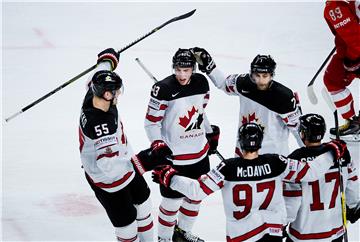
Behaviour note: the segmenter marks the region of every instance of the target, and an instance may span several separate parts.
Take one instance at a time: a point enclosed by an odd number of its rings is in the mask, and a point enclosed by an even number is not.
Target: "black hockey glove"
[[[131,158],[131,161],[134,167],[138,172],[141,175],[147,171],[149,171],[160,165],[171,165],[172,163],[170,160],[166,159],[159,159],[152,154],[151,149],[151,148],[144,150],[135,155]]]
[[[172,156],[172,152],[171,150],[164,141],[160,140],[156,140],[152,142],[151,147],[151,151],[154,156],[158,159],[164,159],[168,158]]]
[[[210,55],[205,49],[197,47],[193,47],[195,48],[191,48],[190,50],[193,54],[198,64],[199,70],[206,73],[206,74],[210,74],[211,73],[214,68],[215,70],[216,65],[213,59]]]
[[[218,146],[219,137],[220,133],[220,131],[219,127],[215,125],[211,125],[213,131],[212,133],[208,133],[207,132],[206,137],[210,146],[208,154],[210,155],[215,154]]]
[[[333,154],[335,159],[338,160],[342,157],[347,149],[346,143],[345,142],[341,140],[337,140],[335,139],[325,144],[325,147],[332,151]]]
[[[117,66],[119,61],[119,53],[117,53],[113,48],[109,48],[100,52],[98,55],[97,63],[103,62],[107,61],[111,63],[112,69],[112,70],[116,69]]]
[[[159,166],[154,169],[152,173],[152,180],[156,183],[163,185],[166,187],[169,187],[173,176],[178,173],[178,172],[169,165],[165,165],[167,166]]]
[[[355,207],[350,209],[348,206],[346,209],[346,216],[347,220],[348,220],[352,223],[354,223],[359,219],[360,215],[360,203],[359,201]]]
[[[344,67],[346,71],[351,72],[356,74],[360,74],[360,58],[356,59],[358,60],[353,60],[346,58],[345,58],[343,62]]]

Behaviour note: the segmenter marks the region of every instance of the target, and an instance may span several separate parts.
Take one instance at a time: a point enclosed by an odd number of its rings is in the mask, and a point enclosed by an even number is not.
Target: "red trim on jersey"
[[[206,94],[204,97],[204,99],[209,99],[210,95],[211,94]]]
[[[200,204],[201,202],[201,200],[192,200],[186,197],[185,196],[184,201],[190,204]]]
[[[176,222],[176,220],[172,221],[174,222],[169,222],[164,220],[159,217],[158,218],[158,222],[162,225],[167,227],[171,227],[175,226]]]
[[[196,159],[201,157],[205,154],[206,154],[209,148],[209,144],[207,142],[206,145],[204,147],[200,152],[191,154],[185,154],[177,155],[173,156],[173,159],[176,160],[187,160]]]
[[[137,234],[136,236],[130,239],[125,239],[118,236],[117,235],[117,240],[123,242],[131,242],[136,241],[137,237]]]
[[[84,145],[84,142],[85,138],[81,128],[79,126],[79,140],[80,145],[79,147],[81,153]]]
[[[294,191],[284,190],[283,192],[283,196],[288,197],[301,197],[302,195],[302,190],[298,190]]]
[[[358,180],[358,176],[354,176],[350,178],[347,179],[353,181],[354,181]]]
[[[209,195],[214,192],[214,191],[207,186],[206,186],[205,182],[204,184],[200,179],[198,181],[201,189],[202,189],[205,194]]]
[[[348,104],[352,101],[353,101],[353,96],[352,98],[351,92],[348,96],[338,101],[334,102],[334,103],[337,108],[340,108],[347,105]]]
[[[183,207],[180,207],[179,211],[183,214],[190,217],[196,217],[198,215],[199,211],[197,211],[189,210]]]
[[[162,120],[163,118],[163,116],[158,117],[147,114],[146,117],[146,119],[152,122],[157,122]]]
[[[310,167],[307,162],[306,164],[302,170],[300,171],[295,179],[295,182],[300,182],[300,181],[306,174]]]
[[[283,225],[281,224],[272,224],[264,223],[264,224],[244,234],[234,238],[229,238],[231,237],[227,236],[227,242],[238,242],[243,241],[249,239],[258,234],[262,232],[266,229],[270,228],[281,229],[283,228]]]
[[[164,209],[161,205],[159,208],[160,212],[164,214],[164,215],[171,216],[175,216],[177,213],[177,211],[171,211]]]
[[[161,104],[159,110],[166,110],[168,106],[164,104]]]
[[[317,233],[302,234],[291,227],[289,229],[290,234],[294,236],[295,238],[303,240],[318,239],[324,239],[329,238],[333,235],[337,234],[339,231],[344,230],[343,227],[343,225],[339,226],[341,227],[331,229],[330,231]]]
[[[96,160],[98,160],[104,157],[106,157],[110,158],[115,156],[119,156],[119,152],[117,151],[115,152],[102,154],[97,157]]]
[[[95,183],[91,178],[92,177],[88,176],[91,182],[98,187],[103,188],[111,188],[119,186],[124,183],[124,182],[128,180],[128,179],[133,173],[133,171],[126,173],[122,178],[112,183],[108,184],[100,182]]]
[[[153,221],[151,221],[151,223],[147,225],[142,227],[138,227],[138,232],[144,232],[150,230],[153,226]]]
[[[286,176],[284,179],[286,180],[290,180],[295,173],[295,171],[290,171]]]

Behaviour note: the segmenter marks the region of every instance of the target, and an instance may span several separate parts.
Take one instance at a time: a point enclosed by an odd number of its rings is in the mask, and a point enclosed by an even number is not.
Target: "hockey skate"
[[[345,141],[356,142],[360,142],[360,114],[359,116],[355,116],[351,119],[348,120],[347,119],[345,124],[340,126],[339,129],[339,135],[341,139]],[[334,139],[336,138],[336,130],[335,128],[331,128],[330,131],[331,138]]]
[[[205,242],[205,241],[197,236],[190,233],[191,232],[186,232],[181,229],[176,225],[175,225],[173,237],[173,242]]]

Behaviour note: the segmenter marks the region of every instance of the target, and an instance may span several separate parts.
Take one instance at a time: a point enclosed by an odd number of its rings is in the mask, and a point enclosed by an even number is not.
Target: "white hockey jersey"
[[[111,106],[107,113],[94,107],[92,102],[93,92],[89,89],[84,99],[81,111],[80,120],[79,133],[80,153],[82,165],[85,171],[86,175],[93,184],[109,192],[115,192],[125,187],[135,177],[135,171],[130,159],[133,155],[132,149],[128,142],[124,132],[123,125],[118,115],[118,111],[115,105]]]
[[[186,165],[193,164],[201,160],[206,156],[209,149],[209,145],[206,138],[206,133],[211,133],[212,130],[206,118],[205,109],[209,99],[209,86],[206,78],[202,74],[194,73],[191,77],[189,84],[183,86],[179,84],[174,74],[153,85],[151,95],[145,120],[145,129],[150,142],[157,140],[163,140],[173,152],[173,164],[178,165]]]
[[[298,134],[297,130],[301,113],[301,109],[298,100],[297,95],[293,93],[290,89],[275,81],[271,82],[269,89],[264,91],[258,90],[255,83],[251,78],[249,74],[240,74],[231,75],[225,78],[222,72],[217,67],[208,75],[216,87],[223,90],[226,94],[239,96],[240,102],[239,124],[238,128],[245,123],[251,122],[255,122],[259,125],[264,128],[264,136],[262,146],[263,147],[259,150],[260,154],[273,153],[288,155],[289,153],[288,139],[290,130],[292,132],[300,146],[304,146]],[[241,156],[241,149],[237,138],[236,148],[235,152],[236,156]]]
[[[182,193],[187,197],[194,200],[201,200],[215,191],[221,189],[222,191],[223,202],[226,218],[226,233],[228,242],[251,241],[255,241],[261,238],[266,234],[277,236],[282,236],[283,227],[286,222],[286,213],[285,202],[282,196],[282,181],[310,181],[315,180],[329,168],[333,163],[333,158],[331,153],[326,153],[321,156],[324,160],[318,159],[310,164],[289,159],[279,155],[271,154],[259,155],[259,157],[252,160],[247,160],[241,157],[225,160],[205,175],[196,180],[181,176],[175,175],[171,180],[170,188],[178,191]]]
[[[334,240],[343,235],[344,231],[342,219],[342,214],[340,192],[340,179],[338,166],[331,166],[319,179],[309,182],[305,182],[285,183],[284,194],[290,223],[289,230],[289,236],[293,241],[326,242]],[[342,172],[343,186],[345,190],[346,200],[347,205],[351,208],[356,206],[356,204],[359,200],[359,184],[355,169],[353,169],[349,152],[346,152],[342,160]],[[314,147],[305,147],[295,150],[289,157],[296,159],[302,160],[311,164],[315,158],[324,153],[324,145]]]

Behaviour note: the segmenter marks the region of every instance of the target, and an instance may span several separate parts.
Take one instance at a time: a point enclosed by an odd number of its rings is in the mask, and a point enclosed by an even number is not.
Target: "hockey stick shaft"
[[[314,91],[313,86],[314,83],[317,77],[329,60],[336,50],[336,47],[334,47],[324,61],[311,80],[307,86],[307,92],[309,99],[312,104],[317,104],[317,98]]]
[[[95,69],[97,67],[97,63],[86,70],[82,72],[68,81],[64,83],[50,92],[38,99],[23,108],[18,112],[5,119],[6,123],[7,122],[24,112],[31,108],[42,101],[51,96],[62,89],[75,81],[81,77]],[[137,39],[131,43],[119,50],[118,53],[119,54],[136,44],[142,40],[156,32],[165,26],[173,22],[187,18],[193,15],[196,10],[196,9],[193,10],[185,14],[175,17],[171,19],[159,26],[155,28],[148,33]]]
[[[340,193],[341,202],[342,216],[343,224],[345,232],[344,233],[344,241],[346,242],[348,241],[347,230],[346,208],[346,201],[344,188],[342,171],[341,166],[341,160],[339,160],[339,164],[338,169],[340,184],[339,183]],[[325,88],[323,88],[322,91],[322,95],[325,100],[325,101],[333,113],[335,122],[336,135],[336,139],[340,141],[339,129],[339,125],[337,109],[331,99],[329,94]]]

